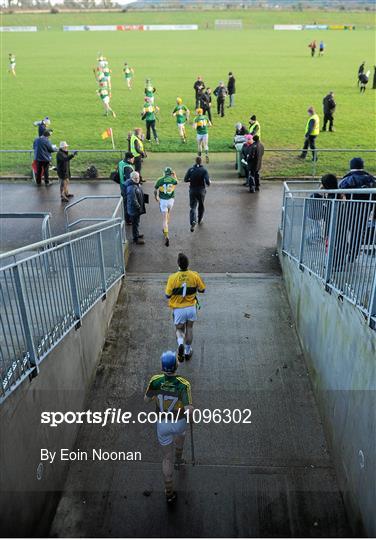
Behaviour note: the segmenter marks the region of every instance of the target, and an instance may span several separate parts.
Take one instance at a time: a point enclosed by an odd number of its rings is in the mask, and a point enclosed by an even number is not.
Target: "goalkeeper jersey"
[[[193,306],[197,305],[197,297],[196,299],[197,292],[203,293],[205,290],[205,285],[198,273],[190,270],[185,271],[179,271],[169,276],[167,283],[165,292],[166,296],[169,300],[169,307],[174,308],[181,308]]]

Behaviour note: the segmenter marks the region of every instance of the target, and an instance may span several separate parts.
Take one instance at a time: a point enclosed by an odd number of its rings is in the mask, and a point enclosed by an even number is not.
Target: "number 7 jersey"
[[[146,392],[146,396],[150,398],[155,398],[157,412],[169,412],[173,413],[175,418],[183,419],[184,410],[185,406],[192,405],[191,388],[189,381],[182,377],[178,376],[168,376],[163,374],[159,374],[152,377],[149,382]]]

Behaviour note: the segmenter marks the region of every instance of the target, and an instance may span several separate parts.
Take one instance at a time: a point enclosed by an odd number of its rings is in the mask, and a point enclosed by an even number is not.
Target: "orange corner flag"
[[[112,128],[107,128],[101,135],[101,136],[103,140],[107,138],[112,137]]]

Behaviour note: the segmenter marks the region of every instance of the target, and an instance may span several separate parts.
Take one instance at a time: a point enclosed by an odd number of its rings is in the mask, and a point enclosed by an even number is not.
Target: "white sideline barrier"
[[[274,30],[303,30],[303,25],[280,25],[276,24],[278,25],[274,25]]]
[[[0,26],[0,32],[37,32],[37,27],[35,26]]]
[[[144,25],[144,30],[149,31],[164,31],[166,30],[175,31],[198,30],[198,25]]]
[[[198,30],[198,25],[80,25],[78,26],[63,26],[63,31],[135,31],[166,31],[164,30],[175,31]]]

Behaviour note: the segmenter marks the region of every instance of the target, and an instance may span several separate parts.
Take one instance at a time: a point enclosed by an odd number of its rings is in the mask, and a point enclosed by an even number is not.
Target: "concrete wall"
[[[121,280],[108,293],[105,301],[98,301],[83,319],[81,327],[77,330],[72,330],[41,364],[39,375],[31,381],[25,380],[18,389],[9,396],[0,408],[1,443],[0,450],[0,532],[1,536],[43,536],[47,534],[59,496],[59,492],[63,487],[69,462],[56,461],[52,464],[42,463],[40,455],[41,447],[54,451],[64,448],[72,448],[75,442],[79,426],[73,425],[56,428],[52,428],[40,422],[41,411],[84,411],[85,398],[103,347],[107,330],[122,282]]]
[[[340,300],[337,295],[326,292],[322,283],[307,271],[301,271],[295,262],[280,254],[280,259],[289,300],[310,373],[312,383],[334,459],[340,486],[348,512],[349,519],[356,532],[362,524],[367,535],[376,536],[376,459],[375,455],[376,435],[376,331],[370,329],[365,319],[358,309],[345,300]]]

